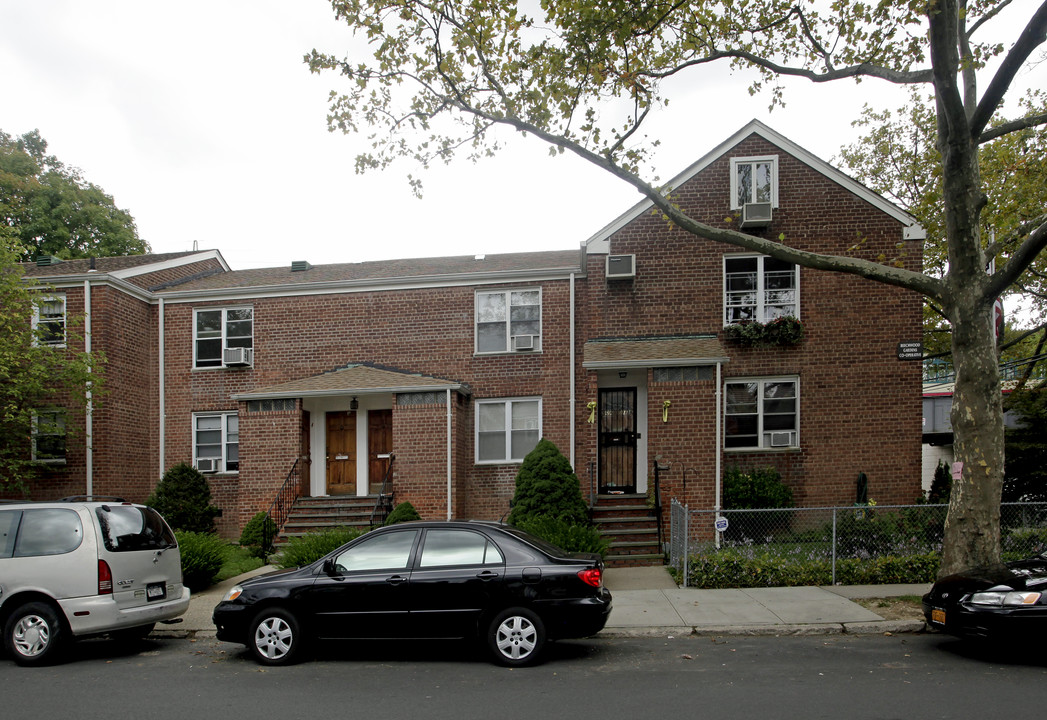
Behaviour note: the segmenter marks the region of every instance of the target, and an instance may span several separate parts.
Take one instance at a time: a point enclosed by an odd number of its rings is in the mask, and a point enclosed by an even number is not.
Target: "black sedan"
[[[961,637],[976,639],[1001,640],[1020,638],[1047,637],[1047,552],[1035,557],[1011,563],[999,568],[974,570],[946,577],[937,581],[922,601],[924,614],[930,627]]]
[[[212,612],[218,639],[247,645],[261,664],[282,665],[297,660],[314,640],[480,638],[498,663],[514,666],[535,662],[547,640],[588,637],[603,629],[611,610],[611,595],[603,585],[603,561],[597,554],[570,554],[511,526],[477,522],[410,522],[377,529],[358,538],[310,565],[253,578],[233,588]]]

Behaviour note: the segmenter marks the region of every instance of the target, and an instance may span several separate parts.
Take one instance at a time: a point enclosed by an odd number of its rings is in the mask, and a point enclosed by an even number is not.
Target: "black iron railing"
[[[394,454],[390,453],[388,457],[389,461],[377,499],[375,506],[371,513],[370,524],[371,528],[384,523],[393,508],[393,498],[392,475],[395,458]]]
[[[272,552],[275,541],[288,517],[294,503],[302,494],[301,485],[302,481],[299,470],[300,459],[296,459],[286,479],[266,513],[266,520],[263,524],[263,559],[268,559],[268,555]]]

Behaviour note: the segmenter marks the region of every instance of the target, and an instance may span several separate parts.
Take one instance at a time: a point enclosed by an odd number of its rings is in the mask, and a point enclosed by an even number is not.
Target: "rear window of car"
[[[172,532],[159,514],[153,508],[124,505],[104,505],[95,509],[102,532],[103,542],[107,550],[113,552],[125,552],[161,549],[177,546],[176,540]]]
[[[13,557],[22,557],[56,555],[68,553],[79,547],[83,539],[83,527],[79,514],[73,510],[57,508],[46,508],[42,509],[26,509],[21,512],[21,522],[11,524],[16,533],[13,550]]]

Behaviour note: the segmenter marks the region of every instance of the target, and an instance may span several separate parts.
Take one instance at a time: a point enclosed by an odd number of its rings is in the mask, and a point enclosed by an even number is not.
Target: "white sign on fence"
[[[724,532],[728,529],[729,523],[727,518],[722,516],[717,516],[714,523],[715,529],[719,532]]]

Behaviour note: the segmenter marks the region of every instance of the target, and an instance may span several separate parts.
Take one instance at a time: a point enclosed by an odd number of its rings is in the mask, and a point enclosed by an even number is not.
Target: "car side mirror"
[[[336,570],[335,562],[332,558],[328,558],[323,562],[322,569],[323,572],[328,575],[334,575],[339,574]]]

